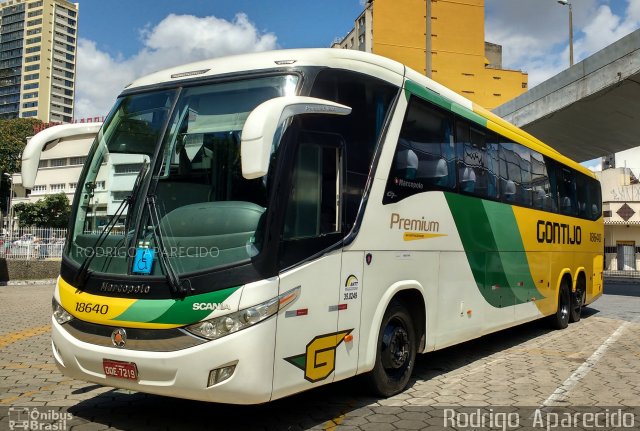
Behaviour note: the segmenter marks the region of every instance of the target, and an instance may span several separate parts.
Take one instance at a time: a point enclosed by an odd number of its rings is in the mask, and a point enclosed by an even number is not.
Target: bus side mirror
[[[22,184],[25,188],[30,189],[34,186],[40,162],[42,151],[48,147],[50,148],[61,140],[82,139],[89,139],[93,140],[103,123],[82,123],[58,125],[46,129],[38,133],[29,140],[22,154],[21,173]]]
[[[300,96],[288,96],[271,99],[259,105],[249,114],[242,130],[241,141],[241,158],[242,174],[245,179],[254,179],[266,175],[268,171],[274,140],[280,138],[284,123],[288,118],[301,114],[347,115],[351,113],[351,108],[331,101],[316,98]]]

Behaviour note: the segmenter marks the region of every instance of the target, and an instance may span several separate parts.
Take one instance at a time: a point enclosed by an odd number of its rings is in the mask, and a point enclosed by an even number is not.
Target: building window
[[[40,68],[39,64],[34,64],[25,67],[25,71],[30,72],[28,71],[32,71],[39,70]]]
[[[43,1],[37,1],[28,4],[28,8],[30,9],[38,7],[42,7],[43,5]]]
[[[26,80],[24,81],[30,80],[39,79],[39,73],[37,73],[33,74],[25,75],[24,79]]]
[[[56,159],[51,159],[51,167],[57,167],[66,166],[67,164],[67,159],[65,158],[60,158]]]
[[[25,108],[33,108],[38,106],[38,102],[36,101],[32,102],[23,103],[22,107]]]
[[[39,52],[41,49],[40,45],[36,46],[26,48],[26,53],[28,53]]]
[[[31,26],[40,25],[42,24],[42,18],[38,19],[27,21],[27,26]]]
[[[83,165],[85,162],[87,158],[86,156],[82,156],[78,157],[71,157],[70,160],[70,165]]]
[[[34,11],[28,12],[28,15],[26,15],[30,18],[42,15],[43,11],[41,10],[38,10]]]
[[[32,83],[26,84],[23,86],[23,89],[26,90],[34,89],[39,87],[39,85],[36,81],[36,83]]]
[[[115,174],[137,174],[140,170],[143,164],[139,163],[133,163],[131,164],[123,164],[115,165],[114,168]]]
[[[65,188],[65,184],[64,183],[60,183],[58,184],[51,184],[50,187],[52,193],[55,193],[64,192]]]
[[[96,190],[105,190],[105,181],[98,181],[94,184],[96,184]]]
[[[41,37],[39,36],[37,37],[35,37],[27,39],[26,42],[28,44],[38,43],[41,42]]]
[[[71,191],[75,191],[77,187],[77,182],[72,182],[74,183],[69,183],[69,190]]]
[[[41,160],[40,159],[38,168],[47,168],[49,164],[49,160]]]
[[[29,36],[37,34],[41,34],[42,30],[42,28],[34,28],[36,29],[31,29],[27,30],[27,35]]]
[[[37,116],[37,111],[27,111],[29,112],[24,112],[20,115],[22,115],[22,118],[26,118],[33,117]]]
[[[25,57],[25,62],[30,62],[39,61],[40,59],[40,55],[35,55],[33,56]]]
[[[32,188],[31,193],[34,194],[42,194],[46,193],[47,187],[46,185],[36,185]]]
[[[38,92],[33,92],[31,93],[25,93],[23,97],[25,99],[37,98],[38,96]]]
[[[527,88],[527,83],[525,82],[522,83],[522,88]]]

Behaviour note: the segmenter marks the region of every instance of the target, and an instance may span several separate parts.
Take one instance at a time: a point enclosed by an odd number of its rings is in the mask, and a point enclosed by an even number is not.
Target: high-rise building
[[[71,122],[73,118],[76,64],[78,4],[62,0],[9,0],[0,3],[0,118],[37,118],[45,122]]]
[[[359,50],[375,53],[399,61],[418,71],[488,109],[492,109],[525,92],[528,85],[528,76],[525,72],[502,69],[502,46],[484,41],[484,0],[467,0],[463,2],[450,0],[371,0],[366,3],[363,13],[356,19],[354,27],[345,38],[334,43],[333,47]]]

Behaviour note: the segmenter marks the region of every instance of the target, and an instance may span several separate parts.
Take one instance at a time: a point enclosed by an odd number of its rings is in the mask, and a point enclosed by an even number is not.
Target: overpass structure
[[[639,29],[528,91],[522,95],[496,108],[494,113],[517,125],[574,160],[586,161],[631,148],[640,146],[640,33]]]

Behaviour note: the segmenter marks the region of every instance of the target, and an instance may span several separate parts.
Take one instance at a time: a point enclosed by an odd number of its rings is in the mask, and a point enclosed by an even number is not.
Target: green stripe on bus
[[[478,288],[487,302],[495,307],[503,307],[528,302],[532,297],[541,298],[534,285],[518,226],[512,208],[508,205],[451,193],[444,193],[455,221],[471,269]]]
[[[193,303],[221,304],[239,288],[239,286],[199,295],[189,296],[181,299],[173,300],[138,300],[124,312],[113,319],[120,321],[172,324],[187,324],[194,323],[201,320],[210,314],[213,310],[209,309],[201,310],[193,310]]]
[[[452,111],[465,118],[482,126],[486,128],[487,126],[487,119],[463,106],[456,103],[452,103]]]
[[[413,94],[431,102],[436,105],[453,112],[463,117],[484,127],[487,127],[487,119],[467,108],[446,98],[435,92],[412,81],[407,80],[405,83],[405,95],[408,100],[411,94]]]
[[[408,100],[411,94],[416,95],[437,105],[447,110],[452,110],[452,102],[434,91],[420,85],[412,81],[407,80],[405,83],[405,95]]]

